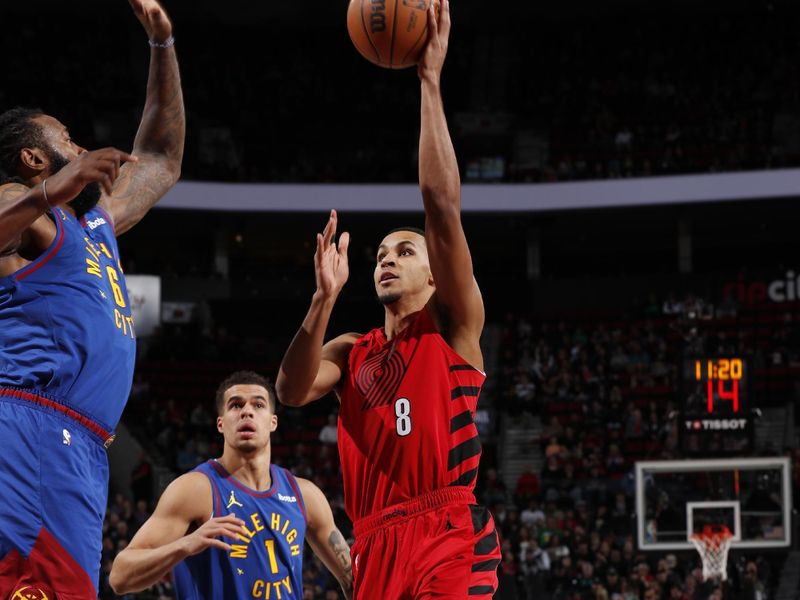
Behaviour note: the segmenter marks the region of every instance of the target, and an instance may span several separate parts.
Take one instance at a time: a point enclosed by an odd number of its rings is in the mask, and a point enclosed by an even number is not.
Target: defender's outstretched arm
[[[147,32],[152,46],[146,99],[142,119],[133,145],[133,154],[140,158],[139,163],[123,168],[111,194],[103,197],[101,204],[113,218],[116,234],[120,235],[135,225],[164,195],[179,179],[184,150],[185,130],[185,115],[178,63],[175,48],[172,44],[172,24],[168,16],[157,0],[129,0],[134,12]]]

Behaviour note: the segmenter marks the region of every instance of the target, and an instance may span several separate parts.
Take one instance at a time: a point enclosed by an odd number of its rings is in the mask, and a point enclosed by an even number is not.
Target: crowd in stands
[[[447,108],[465,178],[513,181],[556,181],[769,168],[800,164],[800,95],[794,8],[753,5],[750,9],[679,13],[598,14],[572,18],[536,16],[505,24],[502,31],[479,30],[476,23],[459,23],[452,40],[443,84]],[[303,23],[305,52],[284,52],[296,44],[298,31],[275,23],[226,24],[196,16],[179,26],[179,45],[188,114],[187,151],[182,174],[187,179],[274,182],[416,182],[418,91],[413,74],[384,72],[369,66],[352,48],[343,28],[310,20]],[[85,41],[71,32],[81,27],[98,31],[92,45],[107,49],[128,41],[90,17],[70,26],[66,16],[62,40],[51,31],[59,50],[28,54],[29,67],[44,75],[36,84],[23,71],[7,73],[0,106],[36,102],[68,123],[85,147],[113,143],[129,146],[143,94],[146,52],[98,52],[91,69],[81,67]],[[39,33],[33,21],[9,31],[8,47],[22,47]],[[236,39],[234,47],[207,44],[208,39]],[[474,167],[482,161],[492,164],[491,168]]]
[[[682,350],[747,356],[767,374],[800,369],[800,347],[782,340],[797,340],[796,306],[752,321],[730,308],[714,319],[712,310],[699,319],[697,307],[708,304],[690,294],[678,300],[673,296],[644,310],[646,317],[620,320],[537,321],[510,315],[503,329],[501,371],[497,374],[501,395],[512,417],[531,424],[539,418],[544,426],[529,442],[539,446],[544,467],[538,473],[529,469],[520,476],[515,489],[507,489],[493,468],[486,473],[481,500],[493,508],[503,533],[503,598],[552,598],[560,600],[650,599],[655,600],[705,600],[709,598],[769,598],[774,586],[775,563],[765,556],[736,554],[729,570],[729,589],[721,590],[702,580],[697,552],[660,555],[638,552],[635,544],[633,461],[684,458],[678,432],[676,391],[681,389],[677,366]],[[799,450],[773,448],[772,455],[783,451],[794,459],[794,494],[800,489]],[[797,392],[789,380],[781,395],[784,403]]]
[[[722,14],[715,12],[694,17],[655,15],[598,23],[594,17],[571,26],[566,34],[561,28],[541,32],[534,52],[527,37],[514,38],[510,73],[533,72],[537,77],[517,79],[520,84],[510,89],[514,113],[534,115],[547,125],[549,162],[542,171],[519,169],[514,179],[551,180],[596,179],[696,172],[711,172],[776,167],[798,159],[797,65],[785,53],[797,46],[797,39],[773,13]]]

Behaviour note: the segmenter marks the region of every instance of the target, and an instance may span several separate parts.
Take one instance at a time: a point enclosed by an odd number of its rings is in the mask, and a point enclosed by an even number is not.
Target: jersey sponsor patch
[[[107,222],[103,217],[99,217],[92,220],[86,222],[86,225],[92,230],[93,230],[100,226],[107,224]]]
[[[277,496],[280,501],[292,503],[296,503],[298,501],[297,500],[296,496],[286,496],[279,493],[278,492]]]

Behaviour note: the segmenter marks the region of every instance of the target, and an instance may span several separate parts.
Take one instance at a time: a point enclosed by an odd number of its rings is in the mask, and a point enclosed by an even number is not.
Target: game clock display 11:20
[[[714,359],[692,359],[692,364],[695,384],[702,382],[706,384],[707,410],[709,414],[713,414],[715,410],[715,402],[722,401],[729,401],[733,413],[739,413],[740,407],[740,394],[742,390],[745,373],[744,361],[739,358],[716,358]]]

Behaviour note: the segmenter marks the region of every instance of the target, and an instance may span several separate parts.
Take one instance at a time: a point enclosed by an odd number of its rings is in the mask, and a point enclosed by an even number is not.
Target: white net
[[[704,581],[714,578],[723,581],[727,579],[727,559],[733,535],[726,527],[716,531],[706,528],[702,533],[694,534],[690,538],[701,557],[703,566],[702,571]]]

